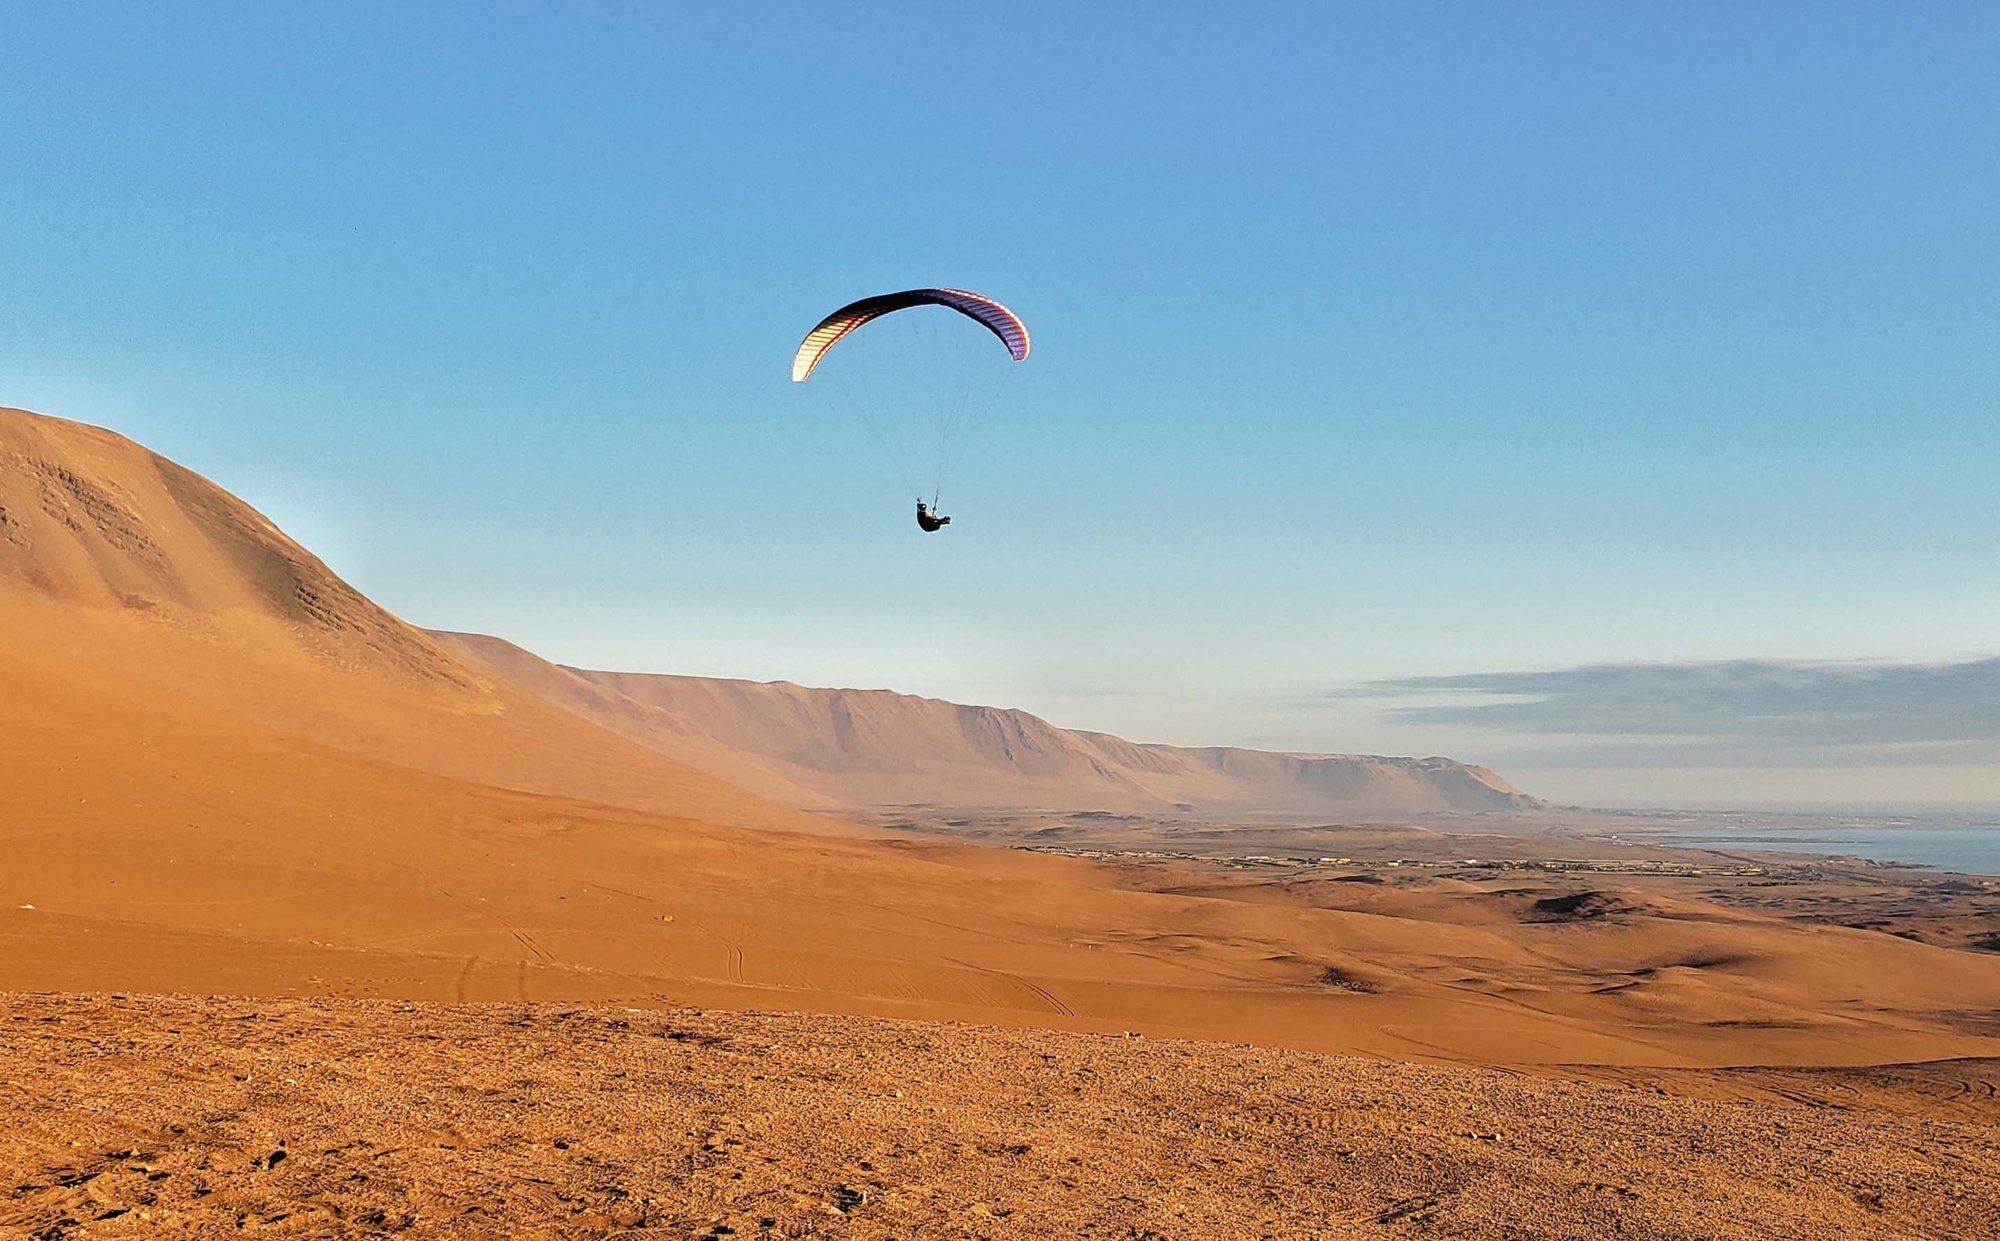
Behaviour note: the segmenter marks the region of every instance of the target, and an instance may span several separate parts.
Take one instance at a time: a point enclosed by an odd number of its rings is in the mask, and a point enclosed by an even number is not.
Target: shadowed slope
[[[107,430],[0,408],[0,600],[18,601],[25,595],[87,608],[157,616],[184,625],[192,619],[282,624],[298,644],[330,660],[469,689],[476,685],[459,663],[427,637],[359,594],[252,508],[193,473]]]
[[[793,813],[557,709],[454,653],[361,595],[249,506],[207,480],[109,431],[17,410],[0,409],[0,647],[76,684],[133,704],[222,714],[308,741],[430,772],[509,788],[582,797],[726,822],[826,828],[822,820]]]
[[[784,779],[850,806],[910,805],[1142,811],[1184,807],[1207,812],[1372,815],[1524,810],[1541,804],[1485,769],[1438,758],[1286,754],[1221,747],[1191,748],[1133,743],[1108,734],[1061,729],[1023,711],[958,704],[878,690],[812,689],[793,684],[584,670],[551,664],[497,638],[437,632],[431,636],[486,663],[521,686],[685,762],[707,767],[696,742],[707,740],[755,760]]]

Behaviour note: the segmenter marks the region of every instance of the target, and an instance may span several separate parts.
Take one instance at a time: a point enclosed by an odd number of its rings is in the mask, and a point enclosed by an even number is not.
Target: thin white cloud
[[[2000,657],[1946,664],[1735,660],[1715,663],[1590,665],[1550,671],[1480,673],[1375,681],[1326,699],[1363,697],[1385,702],[1385,717],[1396,723],[1499,731],[1521,738],[1564,736],[1559,746],[1534,746],[1543,753],[1668,765],[1749,749],[1781,761],[1811,763],[1850,761],[1928,763],[1980,761],[2000,748]]]

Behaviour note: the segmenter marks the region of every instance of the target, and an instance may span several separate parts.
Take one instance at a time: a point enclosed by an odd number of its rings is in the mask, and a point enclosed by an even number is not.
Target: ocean
[[[1732,830],[1702,827],[1632,834],[1626,838],[1661,843],[1747,850],[1853,855],[1876,860],[1919,864],[1943,870],[1982,875],[2000,875],[2000,824],[1908,825],[1875,824],[1832,826],[1758,826]]]

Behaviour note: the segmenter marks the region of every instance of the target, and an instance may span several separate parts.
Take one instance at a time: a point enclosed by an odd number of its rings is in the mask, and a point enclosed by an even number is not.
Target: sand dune
[[[871,832],[782,804],[848,755],[893,755],[901,727],[933,730],[961,709],[888,695],[851,698],[709,682],[711,716],[645,698],[661,681],[581,678],[575,694],[616,689],[629,726],[583,718],[374,606],[240,502],[131,443],[89,427],[0,412],[0,699],[8,708],[0,742],[0,990],[130,990],[476,1000],[622,1000],[954,1019],[1099,1032],[1129,1030],[1392,1056],[1531,1065],[1861,1064],[2000,1053],[1981,1015],[2000,1009],[2000,959],[1637,892],[1567,905],[1575,885],[1511,891],[1448,879],[1422,884],[1248,883],[1177,867],[1115,866]],[[1057,731],[1023,716],[967,710],[954,742],[913,764],[1011,792],[1028,776],[1065,795],[1093,762],[1105,768],[1088,786],[1149,797],[1248,796],[1232,774],[1255,756],[1166,750]],[[766,798],[690,766],[727,742],[717,719],[752,726],[759,693],[792,705],[735,769]],[[855,745],[803,751],[847,700]],[[893,794],[898,776],[865,771],[840,795]],[[695,721],[681,761],[663,751],[667,717]]]
[[[362,596],[253,509],[201,477],[107,430],[0,408],[0,652],[54,679],[54,705],[70,685],[124,703],[177,713],[220,716],[310,743],[500,787],[577,796],[631,806],[698,814],[713,821],[776,824],[812,831],[820,824],[583,722],[466,660]]]
[[[1190,748],[1134,743],[1108,734],[1062,729],[1023,711],[959,704],[878,690],[814,689],[793,684],[584,670],[554,665],[497,638],[436,632],[438,641],[477,658],[517,684],[657,750],[716,773],[702,744],[715,743],[730,755],[752,757],[774,777],[848,806],[935,805],[965,808],[1055,808],[1073,810],[1380,815],[1525,810],[1541,804],[1485,769],[1443,759],[1273,753],[1224,747]],[[773,796],[786,796],[781,785],[766,783]]]

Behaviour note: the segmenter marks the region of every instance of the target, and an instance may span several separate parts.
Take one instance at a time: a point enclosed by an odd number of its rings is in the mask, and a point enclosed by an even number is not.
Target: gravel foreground
[[[743,1237],[1876,1237],[1965,1238],[2000,1235],[2000,1141],[1976,1078],[1954,1109],[1920,1093],[1862,1089],[1820,1072],[1792,1099],[1761,1069],[1755,1098],[1686,1097],[1650,1081],[1557,1080],[1486,1069],[1399,1064],[1245,1047],[860,1018],[597,1007],[0,994],[0,1236],[37,1238],[143,1236]],[[1726,1071],[1684,1076],[1708,1096],[1731,1093]]]

